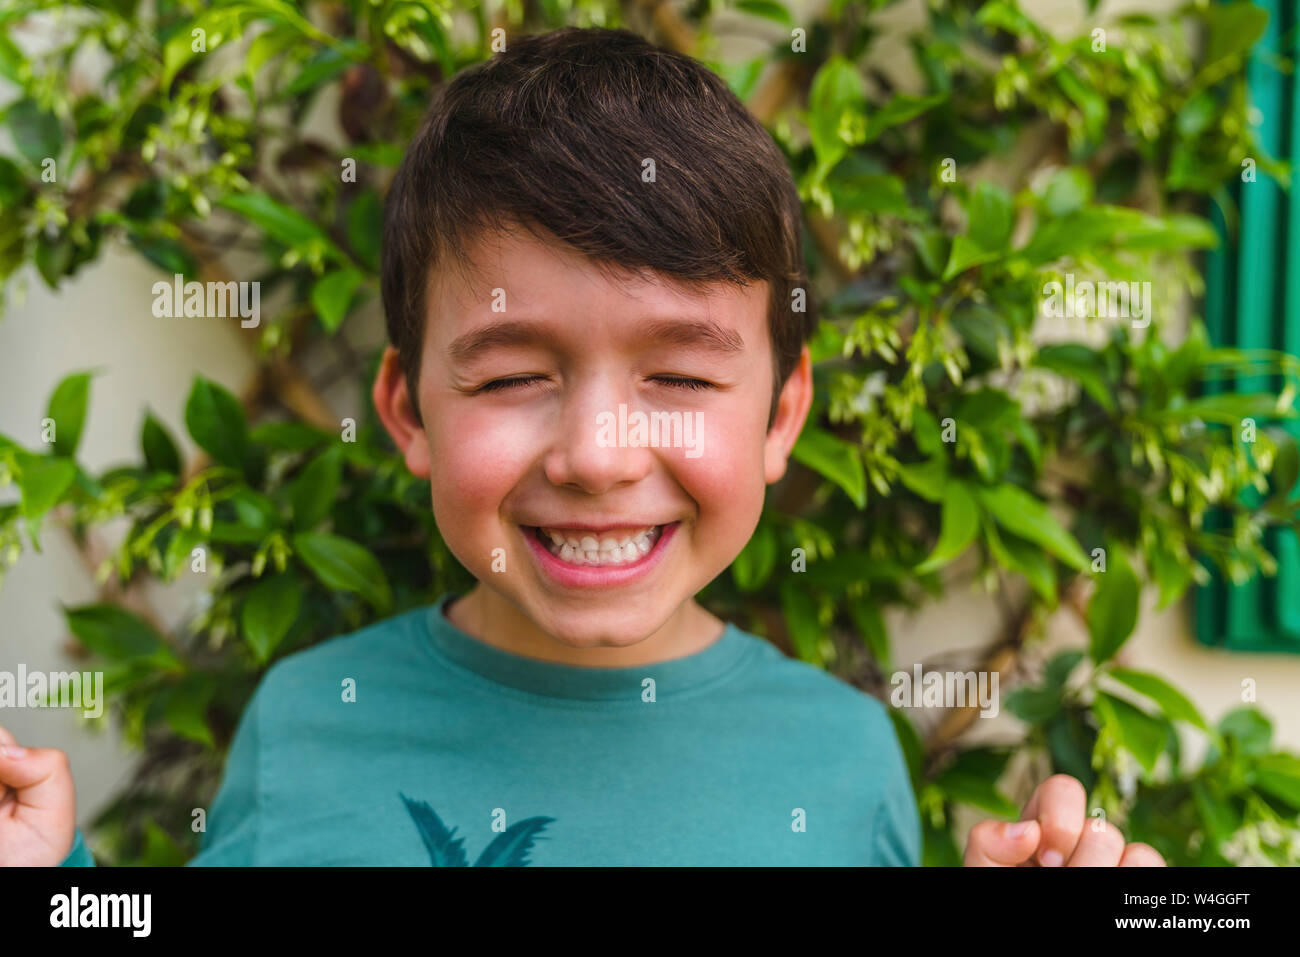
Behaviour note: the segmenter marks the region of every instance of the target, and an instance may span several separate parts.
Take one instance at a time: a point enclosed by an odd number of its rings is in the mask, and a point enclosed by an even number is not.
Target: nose
[[[556,424],[556,432],[545,455],[544,470],[549,481],[556,486],[569,486],[596,495],[644,478],[653,468],[654,449],[646,447],[628,447],[620,442],[620,416],[630,416],[637,410],[636,397],[609,377],[593,377],[570,386],[564,398],[563,411]]]

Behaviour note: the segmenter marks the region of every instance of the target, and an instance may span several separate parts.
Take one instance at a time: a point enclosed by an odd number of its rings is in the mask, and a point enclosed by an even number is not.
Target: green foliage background
[[[1178,864],[1297,863],[1300,758],[1273,749],[1268,717],[1248,706],[1211,722],[1163,678],[1116,665],[1147,586],[1168,606],[1216,565],[1236,580],[1274,565],[1260,541],[1267,525],[1296,526],[1297,444],[1277,423],[1292,417],[1296,356],[1212,348],[1197,320],[1184,335],[1176,325],[1179,296],[1201,291],[1194,255],[1217,241],[1203,215],[1209,202],[1230,203],[1222,186],[1248,158],[1285,183],[1289,167],[1259,152],[1249,125],[1244,59],[1264,28],[1264,14],[1247,2],[1193,3],[1168,16],[1098,20],[1075,38],[1055,38],[1013,0],[934,0],[908,44],[919,81],[905,92],[873,65],[879,15],[895,3],[834,0],[805,23],[774,0],[695,0],[679,12],[700,56],[751,103],[767,83],[765,68],[785,71],[795,95],[769,122],[798,182],[811,226],[806,253],[823,319],[814,348],[817,399],[790,475],[772,490],[753,541],[700,599],[718,614],[885,698],[894,655],[883,612],[942,598],[944,565],[973,552],[979,578],[1008,608],[1004,642],[1030,675],[1004,701],[1026,724],[1023,740],[976,748],[894,713],[921,809],[927,865],[959,863],[958,804],[1014,819],[1018,806],[1000,788],[1012,756],[1025,755],[1038,778],[1056,770],[1078,776],[1110,819]],[[16,149],[0,159],[0,278],[31,262],[52,288],[99,256],[106,242],[127,243],[167,274],[201,275],[220,250],[211,227],[231,224],[263,252],[266,292],[288,288],[292,303],[257,332],[268,363],[336,330],[376,295],[382,192],[437,83],[492,54],[492,10],[427,0],[84,0],[65,4],[9,0],[0,12],[0,74],[16,94],[0,115]],[[92,378],[83,372],[58,383],[49,402],[58,442],[36,449],[0,435],[0,483],[16,482],[18,498],[0,506],[0,556],[11,565],[53,516],[84,532],[126,515],[130,530],[103,573],[124,583],[177,577],[199,545],[207,549],[207,610],[169,634],[114,603],[66,608],[68,628],[105,668],[114,713],[142,755],[137,775],[92,828],[92,843],[114,863],[182,863],[198,849],[190,811],[210,803],[237,719],[265,669],[285,655],[472,584],[433,527],[428,485],[409,476],[368,410],[351,441],[302,421],[248,421],[238,399],[196,376],[183,419],[207,459],[191,474],[164,426],[149,415],[130,464],[92,475],[76,459]],[[1043,342],[1042,285],[1067,273],[1153,281],[1159,308],[1149,329],[1116,323],[1098,338]],[[512,36],[568,25],[630,26],[665,41],[647,5],[599,0],[513,0],[500,23]],[[1088,626],[1089,646],[1047,657],[1037,652],[1049,613],[1074,608]],[[303,133],[306,111],[326,87],[337,87],[343,149]],[[738,22],[772,42],[750,61],[719,62],[715,40]],[[11,27],[42,14],[55,18],[60,42],[38,54],[21,48]],[[1271,393],[1200,395],[1203,382],[1246,374],[1274,376]],[[107,75],[73,90],[73,60],[90,47],[108,55]],[[1206,755],[1193,761],[1181,752],[1179,729],[1208,740]],[[356,182],[340,181],[343,159],[356,160]],[[452,13],[468,14],[471,31],[453,33]],[[1228,517],[1221,531],[1206,530],[1210,509]],[[1246,418],[1260,424],[1257,441],[1242,440]],[[806,572],[785,565],[801,548]]]

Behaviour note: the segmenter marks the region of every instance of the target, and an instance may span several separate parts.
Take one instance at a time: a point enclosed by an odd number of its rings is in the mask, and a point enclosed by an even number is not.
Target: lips
[[[568,533],[593,532],[592,528],[551,528],[564,534],[565,543],[557,548],[553,538],[543,535],[540,527],[523,525],[518,526],[541,573],[550,585],[566,589],[576,589],[587,592],[626,587],[645,581],[665,559],[682,521],[678,520],[662,525],[652,526],[656,531],[650,542],[634,540],[631,547],[637,556],[629,561],[626,550],[617,558],[612,547],[603,554],[598,549],[590,560],[584,549],[574,550],[567,542]],[[650,545],[643,554],[638,545]],[[614,531],[611,523],[601,531]]]

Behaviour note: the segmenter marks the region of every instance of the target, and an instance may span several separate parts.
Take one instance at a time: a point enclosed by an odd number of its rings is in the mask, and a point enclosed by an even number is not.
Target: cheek
[[[763,443],[762,422],[748,422],[743,415],[729,420],[726,428],[706,429],[702,453],[698,458],[677,458],[674,470],[675,476],[699,507],[701,529],[720,546],[729,547],[737,536],[746,540],[755,527],[765,499],[766,485],[763,479]]]
[[[436,522],[448,537],[456,531],[471,531],[479,524],[494,526],[500,505],[527,470],[529,457],[534,454],[528,437],[536,432],[520,425],[513,417],[490,414],[460,405],[453,413],[443,413],[430,423],[431,484]]]

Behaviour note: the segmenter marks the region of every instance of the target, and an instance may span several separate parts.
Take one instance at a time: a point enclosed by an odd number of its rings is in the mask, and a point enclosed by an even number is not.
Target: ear
[[[765,440],[764,453],[765,479],[767,484],[775,483],[784,476],[790,452],[804,426],[812,401],[812,379],[810,349],[805,345],[796,366],[782,388],[775,418]]]
[[[419,478],[429,479],[431,470],[431,457],[427,437],[417,417],[396,350],[390,345],[383,354],[372,392],[374,406],[384,426],[399,451],[404,454],[406,464],[411,473]]]

